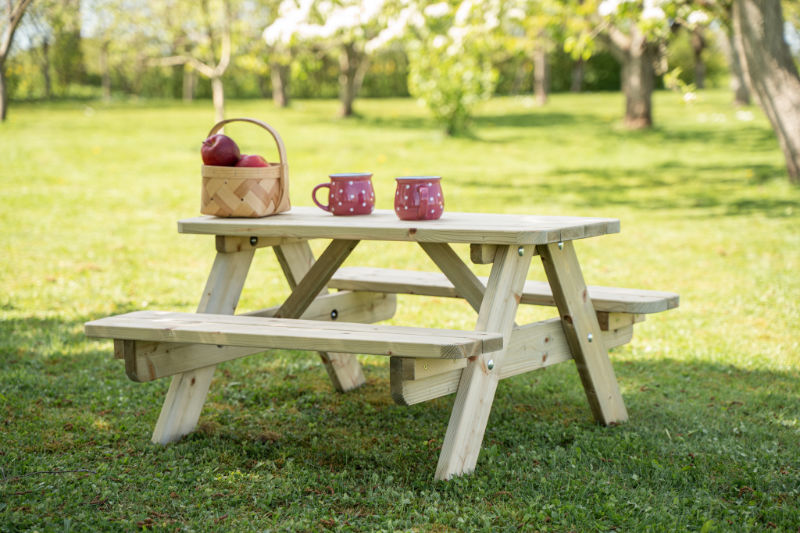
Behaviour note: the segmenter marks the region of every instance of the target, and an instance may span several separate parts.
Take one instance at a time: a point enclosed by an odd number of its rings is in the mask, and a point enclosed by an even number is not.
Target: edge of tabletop
[[[615,218],[541,216],[545,219],[550,219],[551,224],[542,224],[541,228],[529,227],[521,224],[515,228],[477,224],[475,228],[448,226],[446,217],[436,221],[397,221],[391,224],[383,223],[369,224],[371,215],[362,215],[365,225],[355,224],[355,217],[320,217],[318,222],[310,223],[308,217],[293,225],[288,219],[286,224],[278,223],[286,214],[261,218],[222,218],[206,215],[177,220],[178,233],[212,235],[236,237],[258,237],[316,239],[344,239],[390,241],[485,244],[504,245],[539,245],[616,233],[620,233],[620,220]],[[465,213],[451,213],[456,216],[470,215]],[[515,214],[503,214],[502,217],[513,217]],[[520,217],[532,217],[521,213]]]

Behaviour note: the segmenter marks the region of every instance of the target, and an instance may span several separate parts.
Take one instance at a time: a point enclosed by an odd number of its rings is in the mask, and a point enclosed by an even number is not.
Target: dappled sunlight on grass
[[[447,531],[479,529],[604,530],[720,529],[793,530],[800,521],[796,443],[800,435],[800,340],[800,189],[788,185],[778,144],[758,109],[734,110],[727,93],[708,91],[689,107],[671,93],[655,94],[656,128],[645,132],[629,132],[620,125],[623,101],[619,94],[557,95],[543,108],[524,98],[500,98],[481,105],[471,135],[448,139],[411,99],[358,101],[359,117],[336,119],[336,101],[298,101],[283,111],[264,101],[228,101],[228,115],[261,118],[278,128],[289,152],[292,205],[311,205],[311,189],[334,171],[373,171],[378,208],[391,209],[396,175],[442,174],[446,210],[616,217],[622,233],[575,242],[587,283],[679,292],[681,307],[637,323],[632,342],[610,353],[631,420],[612,429],[595,426],[573,361],[501,382],[475,474],[446,484],[431,483],[453,396],[406,408],[392,404],[387,358],[360,356],[368,384],[351,394],[336,394],[316,354],[277,350],[225,363],[217,369],[197,432],[164,448],[149,441],[169,379],[143,384],[130,382],[109,341],[85,339],[81,325],[92,318],[140,309],[194,311],[213,260],[213,237],[177,234],[175,220],[199,214],[199,144],[214,121],[209,103],[20,104],[2,127],[0,251],[0,427],[4,437],[0,457],[0,523],[15,529],[61,530],[65,515],[89,529],[134,529],[139,522],[166,529],[378,530],[392,519],[393,529]],[[475,313],[465,302],[400,295],[392,323],[457,328],[474,327]],[[258,251],[238,307],[242,312],[280,304],[289,292],[273,253]],[[417,245],[361,242],[345,264],[433,270],[431,261]],[[276,159],[271,139],[264,132],[237,123],[228,130],[245,151]],[[523,307],[516,318],[521,323],[555,316],[554,309]],[[528,278],[546,279],[536,257]],[[453,247],[467,261],[467,246]],[[327,243],[313,242],[317,255]]]

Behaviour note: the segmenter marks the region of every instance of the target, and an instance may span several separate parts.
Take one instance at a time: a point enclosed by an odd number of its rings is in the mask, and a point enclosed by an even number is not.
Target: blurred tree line
[[[755,0],[162,0],[5,0],[0,27],[0,120],[5,120],[8,100],[96,97],[212,98],[217,120],[224,118],[224,98],[271,98],[281,107],[294,98],[339,98],[341,116],[353,115],[356,97],[412,96],[424,103],[449,135],[467,131],[475,104],[494,95],[533,93],[539,105],[545,105],[549,92],[621,90],[625,97],[624,124],[631,129],[652,127],[652,92],[662,86],[681,92],[688,103],[699,89],[732,81],[736,104],[749,105],[751,94],[770,120],[786,158],[790,179],[800,182],[800,79],[796,66],[800,45],[800,8],[796,1]],[[794,35],[794,58],[789,42]]]
[[[187,100],[211,98],[211,82],[183,64],[164,66],[153,61],[169,52],[169,46],[161,46],[145,33],[115,37],[87,36],[82,30],[79,0],[46,1],[35,0],[28,9],[23,23],[24,39],[20,39],[5,67],[10,99],[18,101],[69,98],[130,97],[181,99]],[[582,91],[620,91],[620,62],[602,46],[583,63],[582,79],[577,85],[573,78],[576,60],[561,47],[553,47],[547,52],[549,69],[549,89],[553,92]],[[262,25],[245,38],[246,45],[233,59],[224,75],[226,96],[234,98],[272,98],[270,52],[260,33],[270,20],[267,13]],[[298,52],[293,62],[288,86],[291,98],[337,98],[339,90],[339,63],[334,51],[312,48]],[[403,97],[409,95],[408,84],[409,60],[403,45],[396,44],[381,50],[372,60],[359,93],[359,97]],[[497,81],[494,93],[498,95],[532,94],[534,86],[534,59],[523,50],[506,52],[495,59]],[[703,53],[706,69],[707,87],[721,87],[727,82],[728,65],[722,48],[713,38]],[[694,59],[687,34],[681,32],[669,44],[670,64],[681,69],[681,76],[687,84],[694,84]]]

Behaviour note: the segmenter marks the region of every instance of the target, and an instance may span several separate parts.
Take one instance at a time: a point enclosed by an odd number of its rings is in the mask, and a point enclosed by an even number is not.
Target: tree
[[[222,78],[230,63],[232,52],[232,5],[230,0],[218,0],[212,4],[212,0],[201,0],[197,6],[194,2],[185,3],[179,0],[161,6],[168,33],[173,37],[169,43],[178,49],[176,54],[161,58],[155,63],[165,66],[181,65],[189,67],[211,80],[213,105],[215,110],[215,121],[224,120],[224,86]]]
[[[628,128],[635,129],[649,128],[653,125],[652,112],[652,94],[654,90],[657,69],[661,64],[663,49],[670,32],[666,13],[662,7],[654,2],[643,3],[605,0],[598,5],[597,13],[604,20],[599,24],[603,31],[599,35],[622,64],[622,89],[625,96],[625,114],[624,123]]]
[[[5,64],[11,49],[17,28],[31,0],[18,0],[12,4],[12,0],[7,0],[2,11],[3,22],[2,29],[2,35],[0,38],[0,121],[5,121],[7,117],[8,97],[8,91],[6,83]]]
[[[506,12],[504,18],[513,25],[519,27],[519,31],[512,30],[512,33],[519,34],[517,45],[528,56],[532,57],[534,68],[534,92],[538,105],[544,105],[547,101],[550,89],[550,67],[548,58],[554,47],[554,43],[560,40],[566,22],[565,14],[569,12],[570,2],[561,0],[518,0],[513,7]]]
[[[786,160],[790,181],[800,184],[800,77],[784,36],[784,21],[780,2],[773,0],[735,0],[733,10],[733,24],[738,51],[747,77],[759,104],[773,127]]]
[[[385,41],[377,39],[386,26],[392,4],[383,0],[373,0],[366,2],[359,0],[340,0],[336,3],[325,0],[301,0],[297,2],[287,0],[281,4],[279,17],[264,30],[264,38],[281,60],[276,61],[278,67],[286,64],[286,54],[293,44],[319,45],[323,50],[337,51],[339,60],[339,83],[340,115],[346,117],[354,114],[353,105],[369,66],[370,57]],[[278,71],[278,82],[284,86],[286,71]]]

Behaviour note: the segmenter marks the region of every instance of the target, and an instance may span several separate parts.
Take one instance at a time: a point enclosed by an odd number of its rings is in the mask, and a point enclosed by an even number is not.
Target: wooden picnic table
[[[600,218],[447,212],[436,221],[400,221],[391,210],[379,210],[364,216],[334,216],[311,207],[296,207],[284,214],[256,219],[197,217],[178,221],[180,233],[215,235],[217,254],[196,313],[136,312],[86,323],[86,335],[115,338],[115,355],[124,359],[128,376],[139,382],[172,375],[172,382],[153,434],[153,442],[167,443],[195,429],[217,363],[274,348],[318,350],[336,389],[347,392],[365,381],[355,353],[369,353],[390,356],[391,394],[398,403],[411,404],[455,392],[455,399],[436,472],[437,479],[445,479],[474,470],[499,379],[574,358],[593,416],[601,424],[623,423],[628,417],[607,350],[631,340],[633,324],[648,314],[678,306],[678,296],[672,293],[586,286],[574,247],[575,240],[619,232],[619,220]],[[394,316],[397,294],[424,294],[465,299],[479,314],[474,330],[450,330],[373,324]],[[234,315],[256,249],[272,247],[292,292],[281,306]],[[441,273],[358,267],[339,268],[361,240],[418,243]],[[557,306],[560,318],[525,324],[514,323],[519,303]],[[488,278],[477,277],[450,245],[469,244],[472,263],[492,265]],[[548,282],[525,281],[533,256],[540,256]],[[312,239],[331,239],[323,253],[316,259],[308,242]]]

